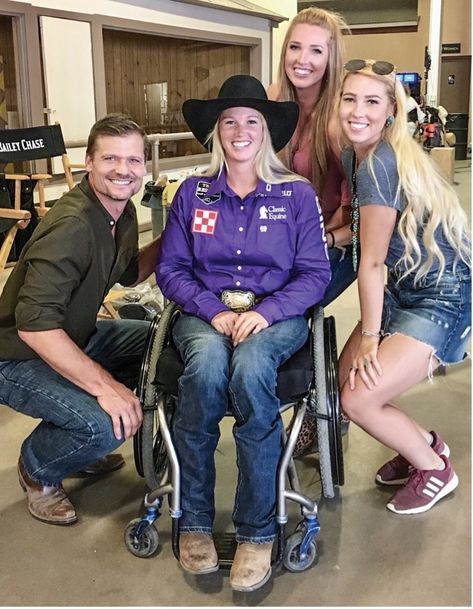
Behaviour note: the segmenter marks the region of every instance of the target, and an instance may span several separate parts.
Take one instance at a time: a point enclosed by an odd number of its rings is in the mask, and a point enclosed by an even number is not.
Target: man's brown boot
[[[82,468],[78,473],[86,475],[105,475],[115,471],[124,466],[125,462],[123,456],[119,453],[112,453]]]
[[[264,585],[269,579],[271,575],[271,557],[273,542],[261,544],[239,543],[235,555],[230,574],[230,584],[233,590],[244,592],[250,592],[256,590]]]
[[[217,554],[212,536],[209,534],[202,533],[182,532],[179,539],[179,545],[180,563],[184,570],[190,573],[199,575],[211,573],[217,571],[219,567]]]
[[[52,486],[44,486],[32,480],[24,467],[21,456],[18,463],[18,471],[19,483],[27,495],[29,512],[37,519],[47,523],[59,525],[68,525],[77,521],[77,516],[74,508],[67,496],[62,485],[58,487]]]

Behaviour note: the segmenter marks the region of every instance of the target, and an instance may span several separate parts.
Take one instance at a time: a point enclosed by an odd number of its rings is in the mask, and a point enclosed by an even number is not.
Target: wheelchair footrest
[[[230,569],[233,562],[234,556],[237,548],[237,544],[234,533],[214,533],[214,540],[219,560],[220,569]]]

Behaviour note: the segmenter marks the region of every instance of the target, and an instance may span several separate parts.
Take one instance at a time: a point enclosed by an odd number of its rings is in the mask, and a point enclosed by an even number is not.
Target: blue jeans
[[[323,299],[320,304],[322,307],[326,307],[332,302],[354,282],[357,275],[353,269],[352,254],[352,246],[350,245],[342,248],[336,247],[328,249],[329,259],[332,273],[331,280],[327,288]]]
[[[180,531],[211,532],[215,514],[214,498],[215,476],[214,454],[220,436],[219,423],[229,408],[236,419],[233,429],[237,455],[238,479],[233,515],[237,542],[264,543],[274,540],[277,530],[275,520],[276,474],[282,446],[282,422],[279,412],[279,401],[276,395],[277,368],[305,343],[308,332],[307,322],[302,316],[278,323],[248,338],[234,348],[229,337],[220,333],[207,323],[195,316],[183,315],[176,323],[173,334],[176,345],[185,364],[185,370],[179,381],[178,404],[173,423],[173,437],[182,470],[182,517],[180,523]]]
[[[461,362],[466,356],[466,349],[471,336],[471,270],[460,262],[455,271],[449,267],[438,280],[438,270],[431,271],[419,282],[415,285],[413,273],[399,282],[397,272],[390,269],[384,294],[382,332],[387,335],[398,333],[406,335],[431,346],[436,357],[443,364],[451,364]]]
[[[31,478],[44,485],[59,485],[65,477],[104,456],[119,446],[124,441],[115,439],[110,417],[100,406],[94,397],[57,373],[41,359],[8,361],[0,360],[0,401],[16,411],[43,420],[24,441],[21,450],[21,456],[25,467]],[[97,330],[84,351],[113,375],[116,379],[132,389],[136,388],[149,322],[135,320],[97,321]]]

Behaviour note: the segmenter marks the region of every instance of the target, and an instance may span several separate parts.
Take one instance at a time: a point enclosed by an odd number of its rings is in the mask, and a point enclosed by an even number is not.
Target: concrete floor
[[[468,361],[448,370],[446,377],[435,377],[434,384],[422,383],[397,402],[429,429],[436,429],[451,447],[452,457],[460,482],[458,489],[426,515],[398,516],[384,509],[391,491],[376,487],[373,482],[374,472],[392,454],[353,425],[345,442],[346,482],[336,499],[319,503],[321,530],[318,543],[319,555],[316,564],[306,572],[295,574],[280,569],[266,586],[252,594],[233,593],[229,587],[226,571],[198,578],[183,573],[172,555],[170,539],[171,524],[166,505],[159,523],[161,546],[158,554],[148,559],[135,558],[124,548],[123,531],[129,520],[140,514],[144,486],[134,469],[131,441],[122,447],[128,461],[124,469],[104,479],[67,479],[65,486],[80,515],[79,523],[71,527],[55,527],[41,523],[30,517],[15,473],[20,443],[36,423],[0,406],[0,444],[2,451],[0,470],[0,533],[2,551],[0,555],[0,606],[417,606],[471,606],[471,470],[470,365]],[[216,530],[229,529],[235,477],[234,454],[230,420],[224,420],[218,454],[218,511]],[[339,348],[343,343],[358,316],[356,287],[352,286],[327,312],[336,316]],[[299,460],[298,465],[307,494],[318,497],[321,491],[316,455]],[[465,208],[470,212],[470,162],[457,162],[455,178]],[[298,519],[297,509],[292,509],[289,533]]]

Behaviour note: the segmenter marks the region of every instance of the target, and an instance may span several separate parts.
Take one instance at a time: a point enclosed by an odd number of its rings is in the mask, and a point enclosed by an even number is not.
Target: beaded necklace
[[[358,267],[358,255],[359,233],[359,218],[360,220],[359,204],[357,196],[356,171],[357,167],[357,161],[355,152],[353,152],[352,171],[352,193],[353,193],[350,212],[351,217],[352,245],[352,262],[354,271],[356,272]]]

